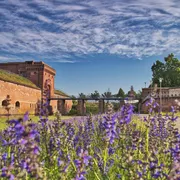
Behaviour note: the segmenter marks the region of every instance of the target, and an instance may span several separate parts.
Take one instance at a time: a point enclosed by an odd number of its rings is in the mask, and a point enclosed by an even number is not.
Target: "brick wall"
[[[71,109],[73,104],[72,100],[65,100],[65,113],[68,113]],[[59,104],[57,100],[54,100],[52,101],[53,107],[56,106],[56,109],[57,111],[61,103],[59,101]],[[66,97],[56,94],[53,96],[56,98],[64,98]]]
[[[7,112],[3,106],[2,107],[2,102],[5,98],[6,100],[7,95],[10,95],[11,103],[11,107],[12,107],[10,111],[13,114],[22,114],[26,112],[27,110],[30,113],[34,114],[37,107],[38,100],[42,99],[41,98],[41,91],[40,89],[30,88],[26,86],[20,85],[13,83],[7,82],[0,80],[0,114],[6,114]],[[18,100],[20,104],[20,107],[15,107],[15,104]]]

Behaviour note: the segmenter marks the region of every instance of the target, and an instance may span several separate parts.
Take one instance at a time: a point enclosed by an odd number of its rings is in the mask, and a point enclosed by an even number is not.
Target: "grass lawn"
[[[6,123],[7,117],[0,117],[0,130],[4,129],[6,127]],[[38,122],[39,118],[39,116],[36,116],[30,115],[29,118],[32,119],[33,122]],[[61,119],[64,120],[73,118],[73,116],[61,116]],[[23,117],[21,116],[14,116],[16,117],[10,116],[9,120],[10,119],[16,119],[20,117]],[[48,118],[49,120],[53,120],[57,117],[53,116],[49,116]]]

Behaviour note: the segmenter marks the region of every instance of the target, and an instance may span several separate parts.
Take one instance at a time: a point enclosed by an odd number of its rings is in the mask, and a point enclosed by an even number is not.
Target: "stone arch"
[[[16,101],[15,106],[16,108],[20,108],[20,102],[18,101]]]

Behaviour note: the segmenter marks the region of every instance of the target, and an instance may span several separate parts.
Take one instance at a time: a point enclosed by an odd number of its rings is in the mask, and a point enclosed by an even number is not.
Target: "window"
[[[20,107],[20,104],[18,100],[17,102],[16,100],[15,107]]]
[[[2,102],[2,106],[6,106],[7,104],[6,100],[3,100]]]

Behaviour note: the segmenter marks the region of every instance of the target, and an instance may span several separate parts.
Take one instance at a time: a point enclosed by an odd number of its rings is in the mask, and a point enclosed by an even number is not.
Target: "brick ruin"
[[[6,99],[7,95],[9,95],[11,99],[11,113],[14,114],[22,114],[26,112],[28,110],[30,113],[35,114],[37,113],[42,101],[43,97],[43,93],[45,88],[45,84],[46,80],[49,80],[50,97],[69,97],[63,94],[55,93],[55,87],[54,80],[56,73],[55,69],[54,69],[43,62],[25,61],[27,62],[18,62],[0,63],[0,69],[2,69],[16,74],[20,76],[22,76],[28,79],[34,84],[37,86],[35,87],[30,87],[26,85],[14,82],[7,81],[3,79],[2,80],[0,76],[0,114],[2,114],[6,113],[5,109],[3,105],[3,101]],[[51,101],[50,106],[51,106],[52,112],[56,112],[59,108],[58,101]],[[66,102],[65,100],[65,113],[69,112],[72,106],[72,102],[71,100],[67,100]]]

